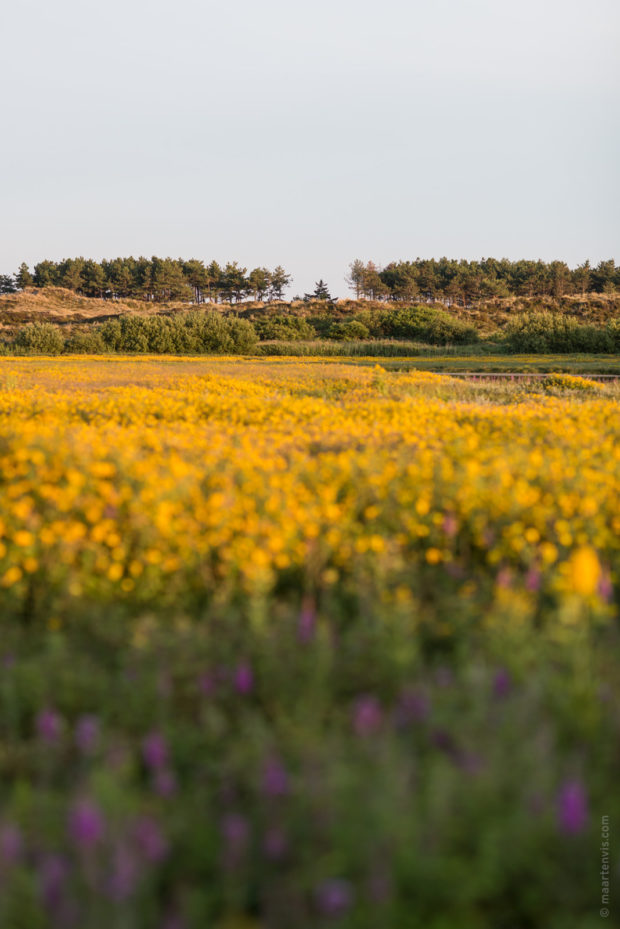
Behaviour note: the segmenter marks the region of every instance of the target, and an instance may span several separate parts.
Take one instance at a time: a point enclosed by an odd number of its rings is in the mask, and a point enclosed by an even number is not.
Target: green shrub
[[[436,345],[476,343],[479,339],[479,333],[475,327],[452,316],[446,312],[433,307],[415,306],[401,309],[386,311],[380,314],[378,326],[383,337],[414,340]]]
[[[254,327],[249,321],[240,319],[231,319],[227,321],[230,335],[233,345],[233,352],[236,354],[250,354],[256,350],[258,342],[258,336]]]
[[[91,331],[76,331],[68,338],[65,344],[64,351],[71,354],[99,354],[103,353],[108,349],[99,329]]]
[[[370,338],[370,332],[367,326],[357,320],[352,320],[344,322],[338,323],[333,323],[329,331],[329,337],[338,341],[351,340],[366,340]]]
[[[545,353],[570,352],[600,353],[614,350],[613,339],[609,331],[590,324],[584,324],[574,317],[548,311],[523,313],[509,321],[505,329],[508,344],[512,351]]]
[[[294,341],[309,340],[316,337],[316,330],[303,318],[289,315],[282,315],[256,321],[254,325],[261,341],[268,340],[279,340]]]
[[[122,338],[122,330],[120,321],[116,319],[107,321],[98,327],[98,332],[103,341],[106,348],[110,351],[116,351],[120,350]]]
[[[214,311],[193,310],[170,317],[154,316],[150,317],[126,316],[104,323],[97,332],[104,349],[122,352],[189,354],[216,353],[248,354],[255,350],[258,340],[254,327],[246,320],[227,318]]]
[[[606,329],[607,334],[610,344],[610,350],[614,352],[620,352],[620,319],[613,319],[608,322]]]
[[[24,325],[19,331],[13,343],[17,349],[26,353],[39,354],[60,354],[63,350],[65,341],[59,328],[53,324],[35,322]]]

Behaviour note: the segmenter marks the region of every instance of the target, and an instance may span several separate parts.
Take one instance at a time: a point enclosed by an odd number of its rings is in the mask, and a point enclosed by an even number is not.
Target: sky
[[[620,5],[616,0],[338,0],[105,0],[21,0],[3,7],[0,69],[1,143],[0,273],[13,273],[20,263],[82,255],[98,259],[134,254],[238,261],[244,267],[283,265],[294,277],[289,295],[303,294],[322,277],[336,296],[345,296],[347,266],[356,258],[380,264],[419,257],[565,259],[570,265],[620,256]]]

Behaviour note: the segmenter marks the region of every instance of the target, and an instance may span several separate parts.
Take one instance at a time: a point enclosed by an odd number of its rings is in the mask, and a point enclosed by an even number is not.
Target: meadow
[[[177,357],[0,357],[0,588],[3,628],[0,658],[0,925],[9,929],[84,927],[91,929],[378,929],[587,929],[601,924],[601,824],[609,816],[612,863],[618,860],[620,729],[619,587],[620,555],[620,385],[557,373],[536,381],[472,383],[386,359]]]

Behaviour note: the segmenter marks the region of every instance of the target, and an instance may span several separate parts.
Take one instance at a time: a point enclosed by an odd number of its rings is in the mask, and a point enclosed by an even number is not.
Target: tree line
[[[592,293],[614,293],[620,291],[620,267],[612,260],[601,261],[595,268],[587,261],[572,270],[564,261],[544,262],[540,260],[483,259],[479,261],[444,259],[417,259],[413,261],[391,262],[382,269],[371,261],[365,263],[357,258],[350,266],[347,281],[358,299],[387,300],[398,301],[435,300],[467,306],[482,299],[522,296],[546,296],[559,297]]]
[[[35,265],[32,274],[26,262],[21,264],[16,274],[0,276],[0,293],[11,293],[31,286],[42,288],[50,286],[63,287],[85,296],[109,299],[129,298],[157,302],[181,301],[197,303],[239,302],[250,297],[258,301],[281,300],[292,278],[280,265],[273,270],[262,267],[253,268],[249,273],[234,260],[221,267],[215,260],[208,264],[198,259],[153,258],[116,258],[99,262],[81,257],[65,259],[57,262],[45,260]]]
[[[602,261],[593,267],[588,260],[572,269],[564,261],[516,260],[487,258],[477,261],[443,259],[420,259],[392,262],[381,268],[373,262],[356,259],[350,266],[346,280],[357,299],[404,302],[439,302],[467,306],[484,299],[512,297],[551,297],[620,292],[620,268],[613,259]],[[222,266],[215,262],[154,257],[116,258],[99,262],[81,257],[55,261],[45,260],[35,265],[32,272],[25,261],[14,275],[0,275],[0,293],[10,293],[32,286],[40,288],[51,286],[63,287],[85,296],[109,299],[136,299],[157,302],[181,301],[196,303],[239,303],[249,298],[259,302],[281,300],[292,279],[281,265],[271,270],[260,266],[249,271],[234,261]],[[306,294],[304,299],[332,300],[327,286],[321,279],[313,294]]]

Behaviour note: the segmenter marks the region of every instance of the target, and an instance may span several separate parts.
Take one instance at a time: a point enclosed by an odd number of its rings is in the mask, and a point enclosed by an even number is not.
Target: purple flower
[[[418,689],[412,688],[406,688],[402,691],[396,711],[396,722],[401,725],[406,725],[412,722],[418,722],[427,719],[430,713],[430,701],[427,695]]]
[[[275,861],[279,860],[285,855],[288,848],[288,842],[285,833],[278,827],[272,827],[266,833],[263,840],[263,849],[267,858]]]
[[[103,836],[105,828],[104,820],[100,810],[91,800],[86,799],[77,802],[70,811],[68,827],[69,834],[76,844],[84,848],[96,845]]]
[[[355,732],[358,736],[365,737],[373,735],[380,729],[383,719],[383,715],[381,707],[377,699],[371,695],[365,695],[358,698],[355,703],[353,710],[353,727]]]
[[[85,714],[78,719],[75,729],[75,742],[78,748],[83,754],[88,755],[92,754],[96,749],[99,741],[100,733],[100,723],[96,716],[89,714]]]
[[[337,917],[342,915],[351,907],[353,900],[353,890],[349,882],[341,879],[329,879],[322,882],[317,888],[315,893],[315,897],[318,909],[324,915],[332,917]]]
[[[286,770],[280,761],[276,759],[269,759],[264,767],[262,778],[262,787],[263,791],[267,796],[276,797],[285,795],[288,791],[288,776]]]
[[[512,574],[509,568],[504,567],[499,570],[497,575],[496,582],[498,587],[506,589],[510,587],[512,582]]]
[[[62,726],[62,720],[58,713],[51,708],[44,708],[38,715],[36,719],[36,730],[40,739],[50,744],[56,743],[60,737]]]
[[[252,669],[248,662],[242,662],[235,670],[233,677],[233,682],[235,690],[242,695],[247,695],[252,691],[254,683],[254,678]]]
[[[299,641],[305,644],[311,641],[314,637],[316,622],[316,609],[311,599],[304,600],[298,622],[298,637]]]
[[[586,792],[580,781],[572,780],[564,783],[560,789],[557,799],[557,820],[560,831],[564,833],[573,835],[582,832],[586,827],[588,816],[588,808]]]
[[[152,732],[145,737],[142,743],[142,754],[145,764],[151,769],[157,770],[164,767],[168,760],[168,746],[163,736],[157,732]]]
[[[0,830],[0,860],[8,866],[16,863],[21,857],[23,846],[22,834],[18,827],[12,824],[6,824]]]
[[[136,821],[133,828],[133,836],[137,847],[143,858],[150,863],[157,863],[161,861],[166,857],[168,850],[168,843],[161,830],[158,823],[151,817],[144,816]]]
[[[68,873],[68,867],[65,859],[58,855],[52,854],[44,856],[39,868],[39,879],[43,901],[47,908],[52,909],[56,909],[61,903],[63,889]]]
[[[250,832],[247,820],[237,813],[228,813],[222,820],[220,824],[220,830],[226,846],[226,850],[236,856],[240,855],[245,849],[248,843]]]
[[[168,768],[163,768],[156,771],[153,778],[153,788],[157,794],[163,797],[170,797],[176,792],[177,784],[175,774]]]
[[[113,857],[112,869],[108,882],[108,892],[111,898],[116,901],[121,901],[130,897],[135,888],[138,876],[138,867],[130,850],[123,845],[118,845],[115,849]]]
[[[505,668],[499,668],[495,674],[493,681],[493,693],[498,698],[503,698],[507,696],[510,691],[512,686],[512,682],[510,674]]]
[[[211,696],[215,694],[217,686],[217,683],[214,675],[210,673],[204,673],[198,680],[198,687],[201,693],[206,696]]]
[[[458,753],[455,741],[452,735],[447,731],[443,729],[438,729],[433,731],[431,738],[434,745],[439,749],[444,752],[454,760],[458,757]]]
[[[527,573],[525,580],[526,589],[530,592],[536,592],[540,589],[542,577],[540,572],[536,569],[532,568]]]
[[[598,586],[598,594],[604,601],[608,602],[612,600],[614,589],[609,573],[604,570],[601,574]]]

